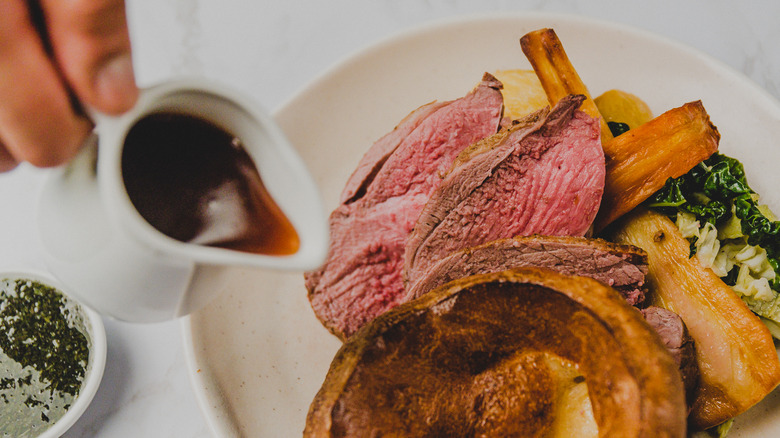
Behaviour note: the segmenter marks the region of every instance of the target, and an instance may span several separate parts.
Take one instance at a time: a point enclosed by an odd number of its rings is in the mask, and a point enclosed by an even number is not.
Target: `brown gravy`
[[[295,253],[300,245],[299,237],[292,225],[268,193],[252,160],[242,146],[240,140],[216,125],[197,117],[171,112],[150,114],[137,122],[126,136],[122,157],[122,174],[126,190],[134,206],[144,219],[159,231],[179,241],[218,247],[247,252],[274,255],[287,255]]]

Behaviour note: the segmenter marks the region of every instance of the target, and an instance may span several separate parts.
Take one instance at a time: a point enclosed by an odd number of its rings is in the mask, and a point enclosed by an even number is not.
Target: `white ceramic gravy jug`
[[[46,263],[50,271],[85,303],[102,313],[125,321],[148,322],[168,320],[191,313],[216,296],[235,265],[284,270],[306,270],[315,268],[324,260],[328,245],[327,221],[316,185],[301,160],[272,119],[245,97],[217,85],[199,80],[184,80],[161,85],[143,91],[135,107],[119,117],[94,116],[96,134],[75,159],[65,167],[55,170],[44,186],[38,210],[38,225]],[[297,232],[299,243],[297,251],[288,255],[268,255],[184,242],[165,235],[143,218],[129,196],[122,173],[123,150],[128,132],[149,114],[174,113],[205,120],[240,139],[243,147],[255,165],[265,188]]]

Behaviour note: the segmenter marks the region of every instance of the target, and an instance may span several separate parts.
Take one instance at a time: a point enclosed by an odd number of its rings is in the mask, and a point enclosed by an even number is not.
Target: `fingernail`
[[[137,99],[138,93],[134,77],[131,57],[129,53],[125,53],[111,59],[102,66],[98,71],[96,78],[96,91],[104,111],[113,112],[121,112],[130,109]]]

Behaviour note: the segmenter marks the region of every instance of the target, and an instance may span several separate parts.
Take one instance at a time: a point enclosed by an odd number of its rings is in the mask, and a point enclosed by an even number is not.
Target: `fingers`
[[[34,165],[44,167],[62,164],[74,156],[91,130],[92,124],[73,104],[73,94],[82,102],[103,112],[114,114],[130,109],[138,96],[133,74],[124,5],[122,0],[39,0],[51,50],[47,52],[43,40],[33,25],[28,5],[31,0],[0,0],[0,172],[13,168],[19,161],[28,161]]]
[[[51,166],[61,164],[72,157],[91,130],[91,122],[74,111],[68,90],[46,52],[38,34],[31,24],[26,0],[1,0],[0,5],[0,150],[0,162],[5,167],[14,167],[9,155],[16,161],[28,161],[37,166]]]
[[[66,79],[81,101],[105,113],[116,114],[130,109],[137,99],[138,93],[134,79],[130,51],[130,44],[123,0],[39,0],[44,11],[51,45],[56,59]]]
[[[4,145],[0,144],[0,173],[9,171],[15,168],[19,164],[15,157],[12,156],[8,150]]]

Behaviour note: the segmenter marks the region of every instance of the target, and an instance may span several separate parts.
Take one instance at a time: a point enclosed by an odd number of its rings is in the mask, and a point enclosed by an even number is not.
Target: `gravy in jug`
[[[287,255],[295,253],[300,245],[299,236],[289,220],[268,193],[254,163],[237,137],[212,123],[194,116],[172,112],[162,112],[148,115],[137,122],[127,134],[122,155],[122,176],[128,196],[141,216],[157,230],[179,241],[267,255]]]

